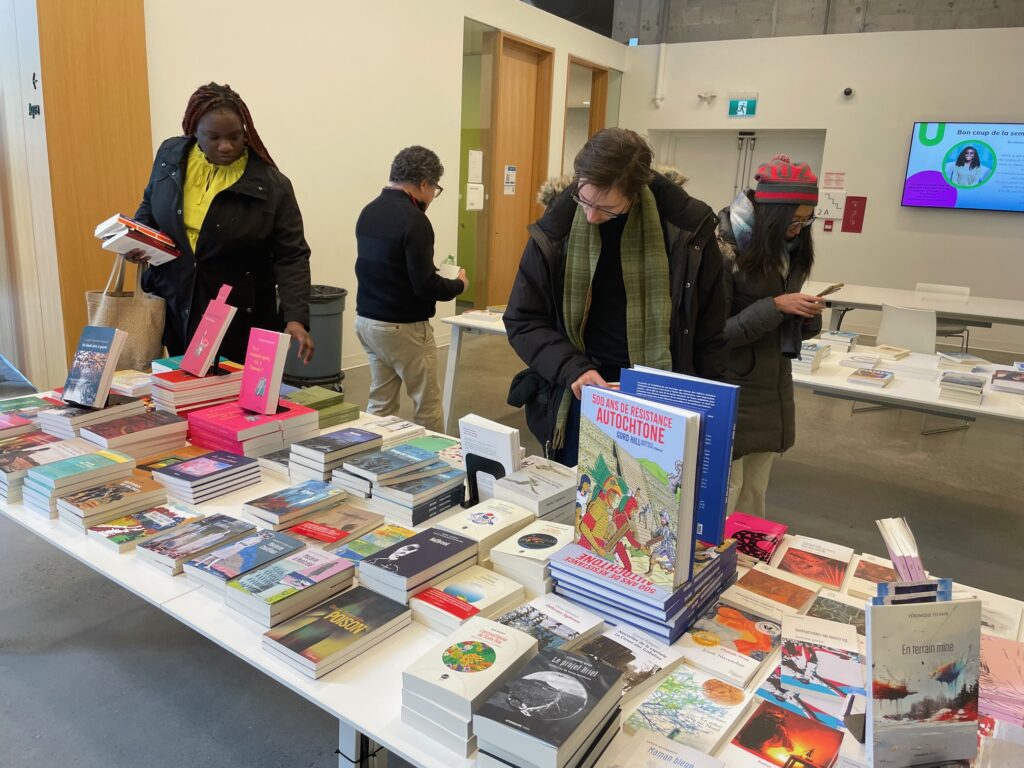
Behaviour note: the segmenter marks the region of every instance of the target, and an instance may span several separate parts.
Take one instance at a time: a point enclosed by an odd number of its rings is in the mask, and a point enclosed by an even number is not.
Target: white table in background
[[[855,309],[881,310],[883,304],[919,309],[933,309],[940,319],[958,320],[970,325],[988,327],[992,324],[1024,325],[1024,301],[970,296],[966,301],[953,296],[946,298],[934,293],[922,294],[912,290],[853,285],[846,285],[826,298],[827,305],[833,309],[830,321],[830,330],[838,330],[846,312]],[[826,282],[810,281],[802,288],[805,293],[815,294],[829,286]]]
[[[475,310],[441,319],[452,327],[446,366],[443,394],[444,425],[446,434],[452,434],[452,414],[451,407],[458,368],[463,333],[478,334],[507,335],[501,313],[482,310]]]

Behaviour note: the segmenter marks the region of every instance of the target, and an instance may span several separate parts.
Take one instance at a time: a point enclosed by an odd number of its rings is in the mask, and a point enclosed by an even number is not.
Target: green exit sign
[[[757,106],[757,98],[750,98],[746,99],[729,99],[728,115],[732,117],[752,117],[756,114]]]

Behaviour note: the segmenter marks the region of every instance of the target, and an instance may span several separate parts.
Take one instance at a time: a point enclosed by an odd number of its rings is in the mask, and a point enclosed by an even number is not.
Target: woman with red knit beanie
[[[795,412],[790,360],[799,356],[801,341],[819,333],[824,300],[800,291],[812,268],[814,253],[810,227],[818,197],[817,178],[806,163],[793,163],[787,155],[778,155],[758,169],[755,188],[740,193],[730,206],[719,213],[718,241],[723,254],[728,314],[726,329],[729,351],[726,380],[741,387],[734,445],[728,509],[765,516],[765,496],[773,458],[795,444]]]

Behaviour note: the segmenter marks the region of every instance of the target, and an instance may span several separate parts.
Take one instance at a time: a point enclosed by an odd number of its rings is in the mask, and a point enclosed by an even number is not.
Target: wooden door
[[[487,305],[504,305],[507,301],[528,236],[526,227],[543,212],[536,200],[537,189],[547,176],[552,84],[552,50],[500,33],[498,37],[493,106],[494,146],[492,157],[489,253],[487,276]]]

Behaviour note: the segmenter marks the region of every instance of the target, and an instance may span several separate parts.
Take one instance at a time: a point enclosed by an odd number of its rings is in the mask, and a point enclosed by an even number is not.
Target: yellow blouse
[[[183,196],[183,218],[187,236],[191,247],[194,253],[201,230],[210,205],[217,194],[235,184],[243,174],[247,163],[247,149],[239,159],[226,166],[217,165],[209,162],[197,143],[195,143],[188,157]]]

